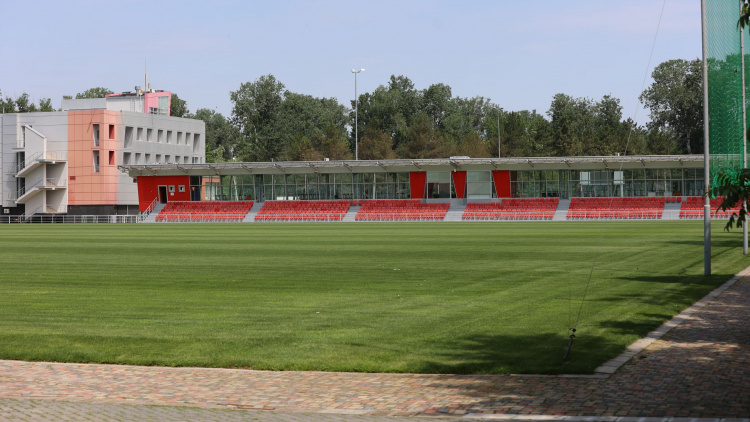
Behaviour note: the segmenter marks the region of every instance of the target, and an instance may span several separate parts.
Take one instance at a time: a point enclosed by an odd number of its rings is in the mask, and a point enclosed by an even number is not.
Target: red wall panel
[[[141,212],[146,210],[149,205],[158,197],[158,186],[167,185],[167,191],[169,186],[175,186],[175,190],[172,194],[168,192],[168,201],[190,201],[190,195],[189,176],[139,176],[137,179],[139,203],[139,209]],[[179,186],[185,186],[185,192],[179,192]]]
[[[455,171],[451,173],[453,177],[453,181],[456,193],[456,197],[459,199],[465,198],[466,184],[466,179],[467,175],[466,171]]]
[[[507,198],[511,197],[511,176],[509,170],[496,170],[492,172],[495,185],[496,192],[497,198]]]
[[[426,172],[410,172],[410,181],[411,199],[424,199],[425,194],[426,176]]]

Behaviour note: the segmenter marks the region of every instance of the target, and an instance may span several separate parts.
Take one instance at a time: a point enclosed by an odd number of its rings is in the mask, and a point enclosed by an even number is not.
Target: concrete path
[[[521,376],[482,376],[285,372],[190,368],[172,368],[0,361],[0,420],[270,420],[331,420],[390,421],[407,415],[410,420],[434,419],[427,416],[441,416],[457,420],[551,420],[648,421],[670,418],[699,418],[709,420],[750,417],[750,277],[742,276],[736,283],[709,297],[668,332],[628,360],[614,373],[583,377]],[[673,422],[689,419],[668,419]]]

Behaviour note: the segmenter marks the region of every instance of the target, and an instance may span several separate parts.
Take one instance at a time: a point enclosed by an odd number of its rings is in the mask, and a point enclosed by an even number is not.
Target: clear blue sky
[[[634,117],[643,80],[657,64],[669,59],[694,59],[700,56],[700,1],[667,0],[650,69],[647,65],[664,0],[493,0],[387,0],[161,1],[119,0],[22,1],[0,0],[4,43],[0,44],[0,89],[5,97],[29,93],[36,103],[40,97],[51,97],[53,106],[59,108],[61,98],[100,85],[119,93],[143,84],[145,59],[152,88],[174,91],[188,103],[189,109],[212,108],[229,117],[232,107],[228,93],[264,74],[272,74],[291,91],[321,97],[334,97],[348,107],[355,94],[352,68],[367,68],[357,79],[360,94],[387,83],[391,74],[408,76],[419,90],[440,82],[452,87],[454,97],[484,96],[508,110],[534,109],[546,113],[554,93],[597,99],[608,93],[620,99],[625,117]],[[647,111],[639,109],[636,121],[647,122]]]

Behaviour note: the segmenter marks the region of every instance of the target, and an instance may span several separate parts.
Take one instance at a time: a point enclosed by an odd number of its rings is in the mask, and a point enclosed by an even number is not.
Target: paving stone
[[[260,371],[194,368],[173,368],[7,361],[0,361],[0,420],[61,421],[201,420],[336,421],[340,420],[389,421],[407,417],[411,420],[543,420],[633,422],[699,421],[750,422],[750,316],[750,272],[745,271],[743,277],[701,306],[691,308],[692,314],[659,338],[640,339],[622,356],[609,362],[622,365],[598,368],[608,373],[594,376],[430,375]],[[637,346],[646,347],[639,354],[631,351]]]

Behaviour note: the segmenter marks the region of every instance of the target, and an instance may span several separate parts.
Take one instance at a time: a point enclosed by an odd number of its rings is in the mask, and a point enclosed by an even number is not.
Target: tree
[[[298,136],[302,135],[312,140],[316,137],[325,137],[330,125],[334,127],[332,131],[337,132],[339,136],[344,138],[344,147],[349,150],[349,143],[346,139],[346,126],[349,122],[345,107],[334,98],[318,98],[289,91],[285,91],[283,95],[283,101],[277,115],[274,120],[275,131],[279,137],[280,141],[285,145]]]
[[[588,136],[588,132],[592,125],[586,123],[591,119],[590,112],[591,100],[584,98],[577,99],[562,93],[558,93],[553,98],[548,114],[550,118],[550,127],[553,138],[553,145],[556,154],[562,156],[573,156],[584,155],[585,147],[584,139]]]
[[[317,147],[316,149],[326,158],[333,160],[349,160],[353,158],[348,142],[340,127],[330,123],[325,129],[323,135],[315,135],[313,139],[313,144]]]
[[[33,112],[38,111],[36,105],[29,99],[29,95],[25,92],[15,100],[16,109],[20,113]]]
[[[49,98],[43,98],[39,100],[39,111],[44,112],[50,112],[55,111],[51,104],[51,99]]]
[[[209,109],[203,108],[197,110],[194,115],[187,115],[186,117],[202,120],[205,124],[206,132],[206,162],[222,162],[229,161],[236,157],[235,152],[241,136],[238,130],[221,114]]]
[[[242,83],[238,90],[230,92],[230,97],[234,105],[232,113],[232,122],[240,132],[244,138],[238,148],[238,157],[243,161],[268,161],[280,155],[283,145],[274,129],[274,125],[283,99],[282,94],[285,86],[271,74],[262,76],[253,82]]]
[[[422,93],[414,88],[413,82],[408,77],[391,75],[388,86],[380,85],[372,94],[366,93],[359,96],[358,117],[358,124],[360,133],[366,131],[371,122],[376,121],[380,129],[390,136],[394,142],[394,147],[399,147],[401,143],[406,141],[409,136],[408,132],[414,118],[420,111],[422,106]],[[355,104],[352,100],[351,105],[350,119],[354,122],[355,115],[354,110]],[[354,130],[352,130],[351,137],[353,142]]]
[[[293,161],[321,161],[323,157],[323,154],[316,150],[312,141],[308,138],[301,134],[298,134],[285,146],[283,155],[286,160]]]
[[[677,59],[667,61],[658,65],[652,73],[653,83],[640,95],[639,99],[650,111],[651,122],[648,124],[650,129],[656,128],[663,130],[668,128],[670,133],[674,136],[682,151],[688,154],[703,153],[703,108],[702,85],[702,62],[698,59],[690,61]]]
[[[101,87],[96,87],[94,88],[90,88],[80,93],[76,94],[75,98],[78,99],[103,98],[107,95],[115,93],[107,88]]]
[[[716,182],[710,192],[716,197],[725,197],[720,206],[723,211],[734,210],[736,205],[750,200],[750,169],[743,169],[736,174],[733,172],[721,172],[717,175]],[[741,207],[737,213],[733,212],[730,216],[725,228],[727,231],[734,227],[741,228],[745,222],[747,215],[747,211],[745,207]]]
[[[170,111],[170,116],[177,117],[184,117],[190,113],[187,107],[186,101],[179,98],[177,94],[173,93],[171,94]]]
[[[364,160],[395,159],[397,155],[393,148],[393,138],[378,127],[376,123],[371,123],[362,134],[359,140],[359,158]]]
[[[466,156],[473,158],[486,158],[491,157],[486,144],[476,132],[469,132],[460,142],[457,146],[455,151],[455,155]]]
[[[10,98],[11,97],[6,97],[4,100],[2,97],[2,91],[0,91],[0,113],[13,113],[17,112],[16,108],[15,101]]]
[[[414,118],[413,124],[409,127],[408,136],[408,140],[402,143],[398,148],[398,155],[402,158],[445,158],[450,156],[453,150],[453,147],[446,137],[436,130],[432,119],[426,112],[420,112]]]

